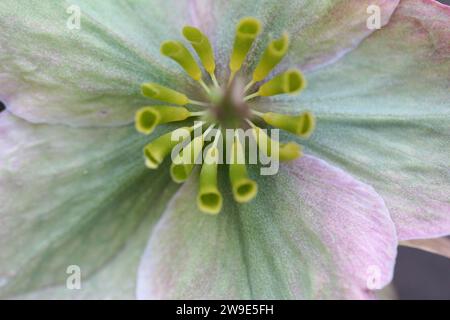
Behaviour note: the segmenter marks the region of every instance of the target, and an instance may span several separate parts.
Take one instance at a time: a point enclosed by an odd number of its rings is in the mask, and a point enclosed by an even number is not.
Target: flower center
[[[152,99],[162,101],[164,105],[149,105],[138,110],[135,119],[136,130],[144,134],[151,134],[158,125],[186,120],[196,120],[192,126],[182,127],[154,139],[144,149],[145,165],[151,169],[156,169],[171,153],[172,159],[170,173],[173,180],[178,183],[186,181],[191,175],[196,164],[201,165],[197,203],[200,210],[206,213],[216,214],[220,212],[223,202],[222,195],[218,187],[218,166],[226,162],[229,167],[229,179],[235,201],[242,203],[250,201],[257,195],[257,183],[249,177],[246,164],[251,148],[245,146],[245,137],[250,137],[263,157],[284,161],[293,160],[301,156],[301,147],[294,142],[282,143],[268,136],[266,130],[257,126],[254,122],[284,130],[304,138],[310,137],[315,125],[315,120],[310,112],[304,112],[298,115],[288,115],[270,112],[259,112],[252,100],[261,97],[267,97],[282,94],[296,94],[305,88],[306,82],[300,70],[291,69],[276,75],[266,82],[261,83],[286,55],[289,45],[289,38],[286,33],[271,41],[261,56],[249,82],[244,86],[236,76],[239,72],[254,42],[261,31],[261,23],[256,19],[249,17],[241,20],[237,25],[233,47],[229,63],[229,78],[227,82],[220,84],[215,75],[216,66],[213,49],[208,38],[197,28],[190,26],[183,27],[183,35],[193,48],[210,79],[210,85],[204,82],[202,71],[191,53],[181,42],[171,40],[163,42],[161,46],[161,53],[175,61],[205,91],[208,101],[196,101],[173,89],[154,83],[144,83],[141,87],[142,95]],[[229,146],[230,155],[223,156],[224,145]],[[189,109],[194,106],[204,108],[204,111],[193,111]],[[257,90],[251,90],[259,83]],[[248,131],[242,136],[243,129]]]
[[[212,94],[217,96],[211,99],[213,104],[211,110],[212,117],[222,128],[229,129],[236,129],[248,126],[245,120],[251,118],[251,109],[245,101],[242,92],[242,86],[237,85],[236,82],[232,82],[225,90],[218,90]]]

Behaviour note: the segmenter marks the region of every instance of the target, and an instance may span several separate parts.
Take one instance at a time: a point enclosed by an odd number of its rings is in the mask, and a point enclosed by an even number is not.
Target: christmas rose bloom
[[[450,8],[432,0],[260,0],[171,0],[99,1],[1,0],[0,5],[0,100],[6,105],[0,116],[0,298],[74,298],[299,299],[372,299],[374,292],[391,282],[399,242],[449,256],[449,241],[442,237],[450,234]],[[192,131],[197,120],[204,120],[203,135],[215,128],[251,128],[255,134],[262,128],[280,128],[280,171],[273,176],[260,175],[260,165],[175,164],[169,155],[173,145],[164,137],[182,127]],[[81,288],[70,288],[68,279],[74,271],[81,272]],[[379,9],[380,29],[370,28],[367,20]],[[237,137],[232,138],[234,155],[244,152]],[[191,142],[204,148],[203,138]]]

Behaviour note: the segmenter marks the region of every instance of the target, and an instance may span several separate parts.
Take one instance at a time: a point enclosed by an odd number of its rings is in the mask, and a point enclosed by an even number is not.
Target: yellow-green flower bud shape
[[[213,74],[215,70],[215,62],[213,50],[209,40],[206,35],[202,33],[199,29],[191,26],[185,26],[182,32],[185,38],[190,42],[200,59],[205,69],[209,74]]]
[[[171,122],[180,121],[187,119],[191,114],[186,108],[182,107],[160,106],[150,106],[139,109],[136,113],[135,120],[135,124],[137,131],[145,134],[149,134],[153,132],[157,125]]]
[[[174,41],[170,40],[171,41],[166,41],[162,43],[160,50],[163,55],[169,57],[175,61],[188,73],[190,77],[197,81],[201,79],[202,75],[201,71],[195,60],[189,51],[182,43],[178,41]]]
[[[268,124],[275,127],[282,129],[297,135],[298,136],[306,138],[310,136],[313,131],[315,127],[315,119],[312,113],[308,112],[305,112],[297,116],[293,116],[269,112],[262,115],[263,120]]]
[[[230,60],[229,66],[232,73],[237,72],[241,67],[254,41],[261,31],[261,26],[260,21],[254,18],[249,17],[241,19],[236,28],[236,33],[234,42],[232,54]]]
[[[144,151],[145,163],[148,168],[153,169],[157,169],[164,159],[178,143],[188,137],[192,131],[194,127],[182,127],[170,132],[165,134],[154,140],[150,143],[144,147]],[[180,137],[180,140],[174,140],[173,137]]]
[[[141,91],[144,96],[150,98],[172,104],[181,105],[187,105],[190,101],[187,96],[183,94],[171,89],[161,85],[154,83],[145,83],[141,85]]]
[[[295,94],[300,92],[306,86],[306,82],[301,72],[297,70],[290,70],[276,76],[269,81],[262,85],[258,90],[257,95],[262,96],[271,96],[281,94]]]
[[[173,181],[177,183],[181,183],[187,180],[191,173],[195,165],[195,161],[199,156],[202,151],[204,141],[203,136],[198,136],[193,139],[188,145],[183,148],[173,161],[170,168],[170,173]]]
[[[289,38],[287,33],[284,33],[281,38],[271,41],[266,49],[263,54],[260,60],[253,73],[253,77],[252,82],[257,82],[263,80],[274,68],[283,58],[286,54],[288,50],[289,44]]]
[[[245,161],[240,161],[240,159],[245,159],[244,151],[240,142],[239,139],[235,138],[233,143],[231,155],[231,159],[229,167],[229,175],[232,188],[233,195],[236,202],[243,203],[249,202],[256,196],[258,189],[257,183],[249,178],[248,175],[245,163]]]
[[[275,156],[281,161],[289,161],[294,160],[302,156],[301,147],[297,144],[295,142],[281,143],[270,138],[264,131],[257,127],[253,128],[253,133],[258,145],[259,149],[263,151],[266,155],[270,157]]]
[[[197,205],[200,210],[205,213],[214,214],[218,214],[222,207],[223,198],[218,188],[217,184],[217,173],[219,156],[219,150],[214,146],[209,149],[206,154],[205,160],[203,163],[202,168],[200,173],[199,190],[197,200]]]

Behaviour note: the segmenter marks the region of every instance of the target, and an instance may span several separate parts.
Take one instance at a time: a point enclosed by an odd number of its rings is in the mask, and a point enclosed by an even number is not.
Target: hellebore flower
[[[125,1],[2,1],[0,7],[0,99],[7,107],[0,115],[0,297],[33,298],[356,298],[372,298],[373,292],[391,282],[398,241],[448,255],[448,243],[443,239],[425,240],[450,235],[450,81],[450,8],[431,0],[266,1],[173,1],[147,0]],[[214,108],[218,125],[231,127],[271,125],[283,128],[280,149],[287,152],[278,174],[262,177],[257,166],[178,166],[171,164],[167,140],[157,140],[180,127],[193,128],[193,120],[211,116]],[[381,30],[367,28],[368,6],[380,8]],[[71,265],[81,270],[81,289],[66,287]]]

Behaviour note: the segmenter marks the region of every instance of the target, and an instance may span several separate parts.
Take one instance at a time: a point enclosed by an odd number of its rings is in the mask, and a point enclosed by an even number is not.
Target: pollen
[[[169,173],[173,181],[180,184],[197,175],[199,182],[196,202],[199,210],[207,214],[216,215],[222,210],[225,200],[220,179],[226,178],[232,195],[228,201],[234,201],[241,205],[250,202],[257,197],[258,191],[257,177],[251,175],[255,170],[249,171],[250,166],[262,166],[261,157],[275,161],[292,161],[302,156],[302,147],[294,141],[280,142],[277,130],[283,130],[301,138],[309,138],[315,127],[315,118],[311,112],[305,111],[295,115],[258,111],[258,100],[278,95],[296,95],[306,88],[306,81],[300,70],[292,69],[276,72],[280,63],[288,53],[289,45],[289,36],[286,32],[270,40],[257,61],[251,61],[249,55],[263,29],[259,20],[252,17],[245,17],[238,22],[235,32],[233,45],[228,63],[216,64],[214,49],[207,35],[194,26],[185,26],[181,33],[187,44],[177,40],[168,39],[162,43],[160,48],[161,54],[169,58],[190,77],[203,93],[204,101],[191,100],[187,95],[174,89],[151,82],[141,84],[141,91],[144,96],[159,103],[152,103],[139,109],[135,115],[135,127],[139,133],[147,135],[153,138],[144,148],[143,153],[146,167],[156,171],[164,161],[171,161]],[[179,124],[178,128],[154,138],[155,128],[169,124]],[[217,67],[228,65],[228,79],[216,79]],[[243,66],[250,62],[258,62],[250,75]],[[228,172],[228,176],[223,178],[219,169],[223,166]],[[247,85],[242,85],[242,79],[248,79]]]

